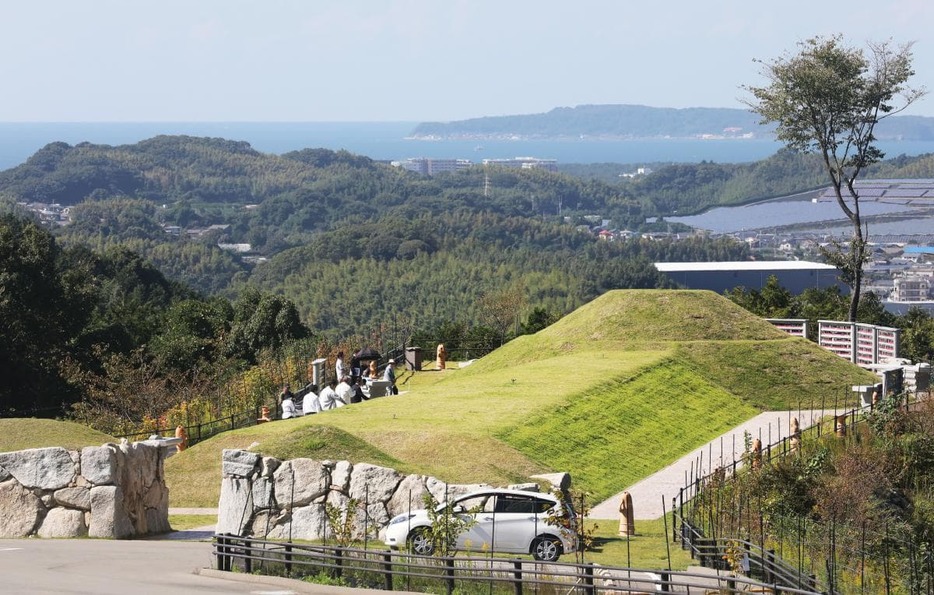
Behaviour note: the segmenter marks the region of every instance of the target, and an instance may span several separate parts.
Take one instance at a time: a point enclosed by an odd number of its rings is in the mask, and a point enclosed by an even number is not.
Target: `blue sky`
[[[559,106],[622,103],[667,107],[743,107],[741,84],[765,84],[753,59],[769,60],[795,50],[798,40],[841,32],[852,46],[891,38],[898,43],[915,42],[915,84],[934,89],[934,3],[929,0],[789,0],[767,3],[733,0],[576,1],[481,0],[11,0],[0,5],[0,121],[446,121],[473,117],[544,112]],[[906,113],[934,116],[934,98],[929,97]]]

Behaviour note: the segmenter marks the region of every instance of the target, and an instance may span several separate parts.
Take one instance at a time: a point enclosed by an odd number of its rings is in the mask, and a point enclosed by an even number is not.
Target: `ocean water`
[[[486,158],[500,159],[527,156],[556,160],[560,163],[617,163],[634,165],[671,162],[688,163],[707,161],[722,163],[738,163],[756,161],[774,154],[782,145],[770,140],[735,139],[649,139],[615,140],[589,139],[546,140],[435,141],[407,139],[418,123],[412,122],[331,123],[327,122],[203,123],[144,122],[140,123],[0,123],[0,170],[18,165],[46,144],[59,141],[74,145],[83,142],[112,145],[130,144],[159,135],[185,135],[247,141],[257,151],[276,154],[307,148],[343,149],[378,160],[391,160],[415,157],[458,158],[479,162]],[[880,145],[888,155],[915,155],[934,151],[934,142],[902,142]]]

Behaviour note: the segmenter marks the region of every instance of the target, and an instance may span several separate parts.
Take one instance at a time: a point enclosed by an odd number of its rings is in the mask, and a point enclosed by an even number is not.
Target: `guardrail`
[[[216,534],[214,538],[213,552],[216,570],[266,574],[368,589],[419,591],[452,595],[455,591],[522,594],[527,588],[536,593],[580,593],[594,595],[598,592],[631,593],[739,593],[760,592],[815,595],[820,591],[783,584],[783,575],[776,571],[771,574],[772,583],[722,572],[684,572],[604,566],[593,564],[547,563],[526,559],[462,556],[435,557],[383,550],[323,545],[309,545]]]

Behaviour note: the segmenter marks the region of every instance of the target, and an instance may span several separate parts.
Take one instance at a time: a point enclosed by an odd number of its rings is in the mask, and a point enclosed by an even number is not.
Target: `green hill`
[[[216,506],[219,489],[221,448],[248,448],[278,457],[306,456],[372,462],[457,482],[510,483],[544,471],[570,471],[577,486],[600,498],[611,495],[763,410],[819,406],[829,392],[871,381],[875,376],[804,340],[785,335],[715,293],[699,291],[625,290],[609,292],[535,335],[521,337],[468,366],[442,371],[426,371],[402,378],[404,394],[305,418],[255,426],[226,434],[200,444],[169,460],[166,469],[174,506]]]
[[[0,452],[10,452],[32,448],[55,446],[71,449],[79,449],[86,446],[98,446],[111,442],[115,442],[115,438],[103,433],[73,422],[47,419],[21,418],[0,419]]]

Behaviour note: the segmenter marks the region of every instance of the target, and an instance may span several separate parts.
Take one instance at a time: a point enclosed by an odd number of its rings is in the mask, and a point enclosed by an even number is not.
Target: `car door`
[[[491,532],[494,542],[495,551],[514,553],[528,553],[531,542],[545,527],[545,512],[551,507],[552,503],[531,494],[498,494],[496,497]]]
[[[457,539],[457,550],[477,553],[491,550],[493,546],[493,508],[495,500],[492,494],[482,493],[460,498],[454,501],[453,508],[455,514],[472,517],[473,525],[459,535]]]

